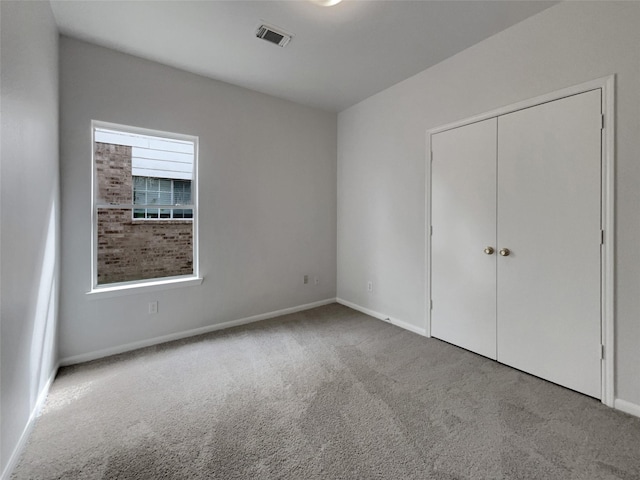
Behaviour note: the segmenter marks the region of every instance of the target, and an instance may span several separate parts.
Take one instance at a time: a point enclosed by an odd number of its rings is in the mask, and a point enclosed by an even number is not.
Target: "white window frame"
[[[101,298],[154,291],[201,284],[204,279],[200,276],[199,261],[198,178],[199,137],[191,135],[155,130],[132,126],[92,120],[91,125],[91,236],[91,287],[88,294],[97,295]],[[98,184],[97,180],[95,160],[95,132],[97,128],[101,128],[128,133],[147,135],[192,142],[194,146],[193,175],[191,183],[191,205],[179,206],[183,209],[191,209],[193,213],[192,223],[193,233],[192,245],[193,249],[193,274],[148,279],[98,285],[98,241],[97,216],[98,208],[132,208],[140,208],[140,205],[130,204],[122,204],[114,205],[97,203],[96,198]],[[176,208],[176,205],[154,205],[153,208]]]

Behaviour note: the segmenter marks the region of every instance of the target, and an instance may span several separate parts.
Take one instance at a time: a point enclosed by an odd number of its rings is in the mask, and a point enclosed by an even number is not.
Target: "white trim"
[[[602,111],[605,116],[605,123],[602,135],[602,228],[605,232],[605,239],[602,254],[602,268],[601,272],[602,290],[602,329],[601,340],[606,349],[602,363],[602,379],[601,402],[610,407],[614,407],[615,389],[615,310],[614,306],[615,290],[615,110],[615,75],[609,75],[540,96],[509,105],[465,119],[427,130],[426,135],[426,156],[425,211],[426,222],[425,237],[426,241],[425,274],[426,289],[425,316],[425,329],[429,337],[431,330],[431,265],[431,135],[503,115],[570,96],[597,89],[602,89]]]
[[[228,328],[238,326],[310,309],[337,302],[335,298],[329,298],[323,300],[270,312],[221,323],[198,328],[126,344],[64,358],[60,362],[61,367],[90,361],[142,348],[190,337]]]
[[[619,399],[615,399],[613,406],[615,409],[634,416],[640,417],[640,405],[634,403]]]
[[[343,305],[375,318],[389,323],[422,336],[426,336],[426,332],[425,329],[418,327],[402,320],[397,319],[373,310],[367,308],[340,298],[336,298],[336,302]]]
[[[129,282],[118,284],[111,284],[101,287],[96,287],[85,294],[91,299],[97,299],[110,298],[128,295],[139,294],[199,285],[203,283],[204,277],[172,277],[164,279],[148,281]]]
[[[95,128],[121,132],[127,134],[133,133],[134,134],[157,137],[164,137],[173,140],[177,140],[192,143],[197,137],[193,135],[144,128],[135,126],[127,125],[96,120],[92,120],[92,130]],[[196,150],[194,148],[194,155],[196,154]]]
[[[90,133],[91,143],[90,147],[91,157],[91,195],[89,204],[90,210],[90,216],[91,222],[90,226],[91,238],[91,255],[90,259],[91,261],[89,285],[91,289],[95,288],[97,285],[97,254],[98,250],[97,245],[98,244],[97,237],[97,215],[98,207],[96,207],[96,193],[97,185],[95,159],[95,136],[96,128],[99,128],[101,122],[93,120],[90,123]]]
[[[603,187],[602,192],[602,227],[605,231],[603,251],[602,279],[602,343],[605,347],[602,374],[602,402],[609,407],[614,407],[615,391],[615,310],[614,306],[615,290],[615,76],[611,75],[604,80],[602,98],[603,103],[602,108],[604,115],[605,123],[602,136]]]
[[[17,464],[22,454],[42,408],[45,402],[52,384],[57,374],[60,365],[58,362],[53,368],[46,383],[40,392],[28,420],[16,445],[9,457],[9,459],[0,477],[0,480],[8,480]]]
[[[200,223],[199,218],[199,168],[200,162],[199,141],[199,137],[195,136],[193,141],[194,149],[193,177],[191,185],[191,195],[193,206],[192,211],[193,233],[192,231],[193,253],[193,275],[196,277],[200,277],[199,245],[199,227]]]
[[[425,206],[426,220],[424,250],[425,248],[425,302],[424,306],[425,312],[424,317],[424,328],[427,336],[431,337],[432,310],[431,307],[432,303],[431,288],[431,274],[432,264],[431,253],[432,223],[431,200],[432,164],[433,160],[432,143],[431,138],[432,134],[428,131],[426,137],[426,150],[427,154],[425,170]]]

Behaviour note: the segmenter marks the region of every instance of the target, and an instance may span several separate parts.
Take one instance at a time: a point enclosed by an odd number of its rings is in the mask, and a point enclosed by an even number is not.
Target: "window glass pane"
[[[97,248],[97,284],[102,285],[113,283],[193,274],[193,222],[169,222],[163,225],[171,235],[158,235],[157,230],[160,220],[148,221],[133,220],[139,212],[144,212],[144,209],[103,209],[99,208],[97,218],[98,241]],[[149,248],[149,240],[153,238],[153,248]]]
[[[142,191],[134,191],[134,204],[146,204],[146,192]]]
[[[172,181],[169,179],[158,179],[159,183],[159,190],[162,192],[171,192],[171,187]]]
[[[114,283],[193,274],[193,211],[189,209],[158,208],[159,205],[189,205],[191,201],[191,180],[171,178],[175,175],[192,175],[195,167],[195,142],[129,132],[123,127],[122,131],[96,127],[94,131],[94,163],[96,183],[94,206],[96,210],[96,244],[97,284],[102,285]],[[102,204],[109,204],[109,208],[101,208]],[[183,221],[170,222],[170,218]],[[146,208],[147,204],[156,208]]]
[[[160,193],[156,191],[151,191],[146,194],[146,201],[148,205],[159,204],[160,204]]]
[[[190,182],[184,186],[184,203],[187,204],[191,204],[192,200],[191,199],[191,184]]]
[[[132,178],[134,178],[134,190],[142,190],[146,189],[146,177],[143,177],[137,176]]]
[[[168,192],[164,191],[159,193],[159,199],[158,203],[164,205],[171,205],[173,204],[171,192],[169,190]]]
[[[190,193],[191,187],[191,181],[175,180],[174,183],[174,191],[175,199],[177,204],[191,204],[191,197]]]

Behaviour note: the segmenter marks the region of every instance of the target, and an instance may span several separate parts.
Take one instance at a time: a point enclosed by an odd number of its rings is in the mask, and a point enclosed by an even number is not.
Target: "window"
[[[93,164],[94,172],[93,193],[94,239],[93,288],[141,282],[197,277],[197,246],[196,169],[197,137],[153,131],[93,121]]]

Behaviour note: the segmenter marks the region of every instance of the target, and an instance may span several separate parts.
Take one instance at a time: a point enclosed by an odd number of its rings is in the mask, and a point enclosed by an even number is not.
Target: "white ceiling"
[[[310,1],[128,1],[106,0],[91,1],[50,0],[60,31],[64,34],[168,65],[300,103],[332,111],[340,111],[465,49],[494,34],[556,3],[544,1],[409,1],[399,0],[377,1],[345,1],[333,7],[322,7]],[[255,37],[255,30],[262,21],[282,28],[294,34],[293,40],[284,49]]]

